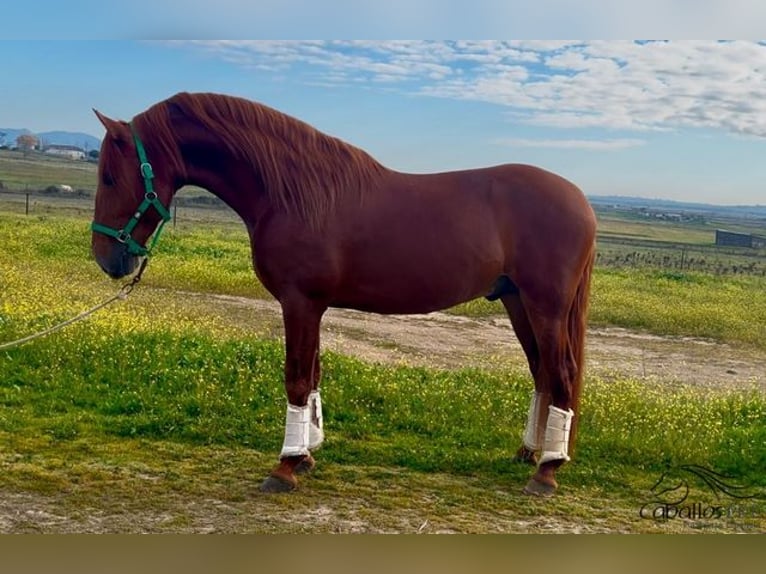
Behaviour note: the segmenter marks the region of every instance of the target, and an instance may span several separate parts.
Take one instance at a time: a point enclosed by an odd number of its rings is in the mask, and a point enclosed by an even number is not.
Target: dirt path
[[[331,309],[326,313],[322,326],[322,348],[376,362],[434,366],[449,368],[468,366],[526,366],[526,359],[506,317],[470,318],[441,313],[384,316],[348,310]],[[609,327],[589,330],[587,356],[589,373],[600,376],[629,376],[651,383],[676,384],[710,388],[757,388],[766,393],[766,353],[712,341],[687,337],[667,337]],[[281,336],[282,330],[279,305],[273,301],[209,294],[185,294],[199,299],[238,324],[247,325],[275,336]]]

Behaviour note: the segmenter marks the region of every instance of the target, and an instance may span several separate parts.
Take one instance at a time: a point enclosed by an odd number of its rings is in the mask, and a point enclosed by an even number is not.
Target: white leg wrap
[[[572,420],[574,413],[571,409],[565,411],[550,404],[546,428],[542,455],[540,459],[540,464],[555,460],[562,460],[569,461],[568,450],[568,445]]]
[[[528,413],[528,417],[523,438],[523,445],[532,452],[538,451],[541,447],[541,439],[538,422],[540,417],[540,411],[542,400],[542,393],[534,392],[532,396]]]
[[[319,389],[311,392],[309,396],[308,404],[311,409],[311,416],[309,428],[309,448],[313,450],[319,447],[322,443],[324,439],[323,425],[322,404]]]
[[[281,451],[280,458],[292,456],[309,455],[309,443],[311,412],[311,408],[309,404],[304,407],[297,407],[288,403],[286,417],[284,443]]]

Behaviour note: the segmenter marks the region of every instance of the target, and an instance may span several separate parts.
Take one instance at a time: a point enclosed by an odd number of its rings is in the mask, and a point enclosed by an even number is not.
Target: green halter
[[[92,231],[101,233],[113,238],[127,246],[127,252],[133,255],[149,257],[151,252],[158,240],[165,223],[172,219],[170,213],[160,201],[153,187],[152,180],[154,176],[152,168],[148,161],[143,145],[131,124],[130,125],[140,164],[139,169],[144,181],[145,193],[143,200],[129,222],[120,230],[100,224],[94,221],[91,225]],[[147,248],[138,243],[131,235],[139,220],[152,206],[157,210],[162,220],[149,247]]]

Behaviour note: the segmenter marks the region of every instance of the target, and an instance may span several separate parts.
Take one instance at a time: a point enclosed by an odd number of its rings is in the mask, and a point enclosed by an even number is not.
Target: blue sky
[[[271,105],[366,150],[391,168],[417,172],[440,171],[511,162],[533,163],[560,173],[593,195],[616,194],[729,204],[766,204],[766,44],[754,42],[642,42],[620,41],[586,42],[485,41],[447,42],[401,41],[93,40],[5,40],[0,45],[0,127],[82,131],[101,137],[103,130],[90,109],[94,107],[113,117],[127,119],[178,91],[213,91],[243,96]]]

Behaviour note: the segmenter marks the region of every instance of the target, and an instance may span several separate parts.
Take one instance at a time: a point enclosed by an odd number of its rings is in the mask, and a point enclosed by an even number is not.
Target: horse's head
[[[92,252],[99,266],[113,278],[121,278],[133,272],[138,265],[140,257],[148,255],[146,242],[159,223],[171,219],[167,210],[174,190],[171,177],[166,173],[150,164],[144,146],[134,125],[121,121],[113,120],[94,110],[97,116],[106,129],[99,156],[98,179],[92,237]]]

